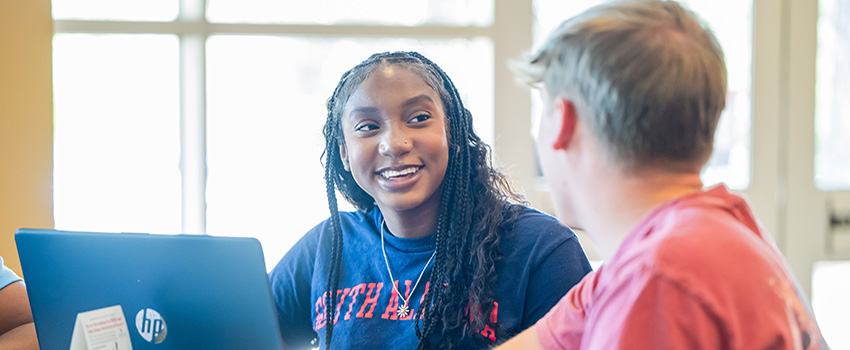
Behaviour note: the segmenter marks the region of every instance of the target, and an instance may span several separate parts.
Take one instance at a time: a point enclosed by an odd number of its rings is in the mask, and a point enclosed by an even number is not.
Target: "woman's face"
[[[446,172],[449,158],[444,107],[438,94],[417,74],[398,66],[384,65],[375,69],[350,96],[343,109],[341,120],[344,142],[340,147],[340,154],[344,165],[361,188],[375,199],[377,205],[386,215],[389,211],[402,212],[415,211],[436,212],[439,207],[440,188]]]

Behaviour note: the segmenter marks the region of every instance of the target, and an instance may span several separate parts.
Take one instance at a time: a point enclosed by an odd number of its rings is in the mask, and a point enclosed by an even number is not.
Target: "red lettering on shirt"
[[[357,296],[362,293],[365,289],[367,285],[366,283],[362,283],[352,288],[350,293],[351,297],[351,302],[349,303],[349,307],[347,312],[344,318],[346,320],[350,319],[350,315],[352,311],[354,304],[357,300]]]
[[[495,332],[489,325],[485,325],[484,330],[480,334],[495,342],[496,341]],[[494,308],[491,314],[490,320],[493,324],[497,324],[498,306],[498,302],[494,302]]]
[[[378,283],[368,283],[368,291],[365,298],[364,303],[360,310],[356,315],[357,318],[372,318],[374,309],[377,303],[383,284],[382,282]],[[364,311],[369,304],[371,307],[364,315]],[[373,291],[377,285],[377,290],[373,296],[371,296]]]
[[[350,289],[351,288],[346,288],[343,290],[338,290],[336,294],[337,297],[340,298],[336,306],[336,310],[334,320],[334,325],[336,325],[338,321],[339,316],[341,307]]]
[[[396,288],[391,291],[391,298],[387,307],[384,314],[382,314],[381,318],[385,319],[398,320],[397,310],[399,306],[399,300],[398,293],[394,292],[397,290],[398,282],[397,280],[393,282]],[[409,280],[408,282],[408,290],[409,288]]]
[[[334,319],[334,326],[339,322],[339,316],[342,311],[346,311],[343,320],[350,320],[352,313],[357,306],[359,309],[354,318],[372,318],[383,288],[383,283],[361,283],[351,287],[337,290],[335,295],[337,299],[336,312]],[[382,319],[397,321],[412,320],[415,316],[416,311],[413,307],[414,302],[408,303],[409,311],[408,316],[398,317],[398,307],[403,301],[393,288],[389,288],[384,292],[389,294],[390,298],[385,311],[381,316]],[[325,292],[315,303],[315,323],[314,330],[318,331],[327,325],[326,310],[327,306],[325,302],[329,292]],[[497,340],[493,325],[498,323],[498,302],[494,302],[494,307],[490,315],[489,324],[484,326],[478,333],[494,342]],[[411,287],[413,281],[405,280],[405,298],[409,298],[412,292]],[[419,299],[419,308],[425,302],[424,297],[430,289],[430,282],[426,282],[423,294]],[[359,306],[359,295],[364,295],[362,305]],[[471,320],[474,316],[470,314],[468,307],[466,311]],[[341,308],[348,301],[348,310]],[[394,281],[396,289],[400,281]]]
[[[408,303],[407,307],[408,305],[409,310],[408,314],[406,316],[398,318],[400,320],[410,320],[413,316],[415,314],[415,310],[409,302]],[[406,287],[405,298],[409,301],[411,290],[410,291],[411,283],[413,281],[407,280],[405,282]]]
[[[314,329],[316,330],[320,329],[326,325],[324,312],[325,306],[324,300],[327,293],[326,291],[322,296],[322,297],[317,300],[315,305],[316,315],[316,323]]]

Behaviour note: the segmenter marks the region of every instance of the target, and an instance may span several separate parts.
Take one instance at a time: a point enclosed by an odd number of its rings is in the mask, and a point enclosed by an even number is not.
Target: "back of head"
[[[677,164],[704,166],[712,152],[714,132],[725,104],[726,86],[726,69],[722,51],[715,37],[691,12],[672,1],[632,1],[611,2],[600,5],[566,21],[550,35],[540,50],[527,62],[518,67],[523,77],[531,83],[544,83],[550,97],[561,96],[570,98],[577,106],[580,116],[617,162],[630,169]]]

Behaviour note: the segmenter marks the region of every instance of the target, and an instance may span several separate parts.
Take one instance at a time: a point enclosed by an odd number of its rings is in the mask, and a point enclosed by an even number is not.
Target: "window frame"
[[[514,117],[528,114],[531,109],[531,95],[526,88],[516,83],[506,63],[531,49],[533,25],[533,0],[494,1],[493,23],[488,26],[456,26],[436,25],[414,26],[372,25],[251,24],[235,23],[216,23],[206,20],[206,0],[180,0],[177,19],[167,22],[54,19],[54,34],[71,33],[107,34],[172,34],[178,36],[180,44],[180,118],[181,148],[180,152],[182,227],[182,233],[206,234],[206,224],[206,39],[213,35],[256,35],[334,37],[394,37],[417,38],[462,38],[485,37],[493,41],[494,77],[494,138],[493,151],[496,164],[504,165],[507,172],[517,184],[536,183],[536,161],[528,155],[533,154],[533,144],[530,133],[516,133],[511,130],[530,130],[531,119]],[[524,189],[533,203],[549,195],[544,189],[536,187]]]

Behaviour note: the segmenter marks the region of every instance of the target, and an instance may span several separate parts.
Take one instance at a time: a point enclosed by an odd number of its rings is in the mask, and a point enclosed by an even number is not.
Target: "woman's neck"
[[[418,238],[430,235],[436,233],[436,225],[439,213],[439,206],[434,206],[428,209],[420,208],[413,210],[405,211],[385,210],[381,209],[384,219],[386,227],[392,235],[402,238]]]

